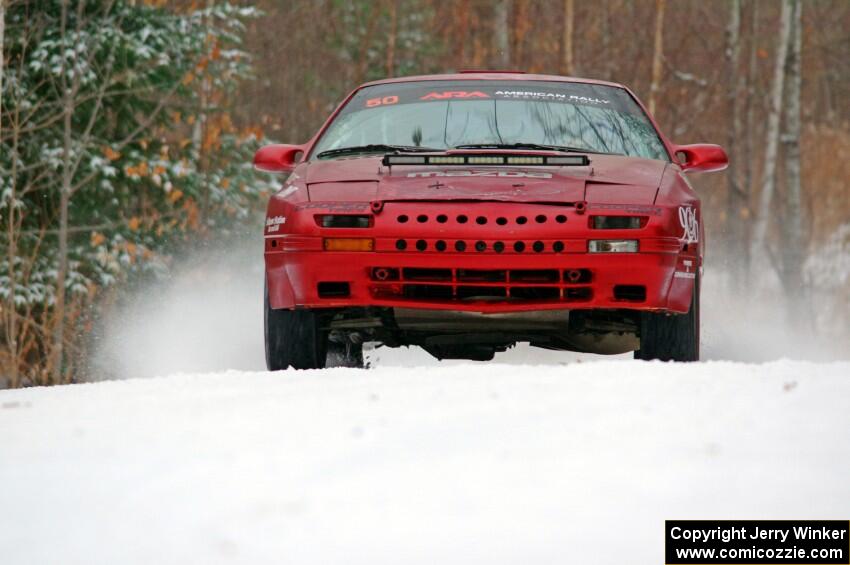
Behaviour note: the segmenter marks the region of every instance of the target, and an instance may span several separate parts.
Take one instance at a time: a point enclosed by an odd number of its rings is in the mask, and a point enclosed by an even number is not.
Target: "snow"
[[[399,367],[387,356],[378,368],[275,373],[240,371],[178,375],[47,388],[0,391],[0,553],[3,564],[82,563],[365,563],[663,563],[663,520],[677,518],[843,518],[850,503],[850,362],[815,363],[783,360],[761,364],[716,362],[682,365],[619,360],[565,365],[454,364]]]

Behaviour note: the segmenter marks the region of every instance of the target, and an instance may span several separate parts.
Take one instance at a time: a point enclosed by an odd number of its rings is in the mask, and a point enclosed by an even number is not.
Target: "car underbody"
[[[367,342],[375,342],[393,347],[417,345],[438,359],[469,359],[482,361],[492,359],[495,354],[522,342],[545,349],[612,354],[624,353],[639,349],[640,312],[629,310],[546,310],[500,313],[484,313],[468,311],[422,309],[418,308],[370,308],[327,310],[321,314],[321,325],[333,343],[358,345]]]

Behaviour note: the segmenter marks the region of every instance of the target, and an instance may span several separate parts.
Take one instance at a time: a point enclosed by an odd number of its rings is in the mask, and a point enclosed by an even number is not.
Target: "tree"
[[[513,3],[512,0],[497,0],[494,6],[495,13],[494,24],[494,33],[496,57],[497,63],[502,69],[506,69],[510,66],[512,61],[510,45],[510,32],[512,28],[510,18]]]
[[[389,77],[394,76],[395,68],[395,52],[397,39],[398,23],[398,0],[388,0],[389,16],[390,19],[389,32],[387,36],[386,63],[386,75]]]
[[[656,0],[656,9],[654,39],[654,45],[652,61],[652,70],[650,90],[650,95],[648,105],[649,112],[654,115],[659,94],[663,60],[663,39],[664,19],[666,0]]]
[[[741,0],[731,0],[729,4],[729,20],[726,30],[726,47],[725,52],[727,72],[727,129],[726,150],[729,155],[737,155],[741,133],[740,106],[742,75],[738,72],[740,48]],[[743,233],[741,212],[744,207],[744,195],[739,182],[738,160],[734,158],[730,160],[727,174],[726,245],[730,250],[741,243]],[[739,262],[733,261],[731,267],[734,286],[738,287],[741,282]]]
[[[784,0],[782,3],[778,37],[774,62],[774,69],[767,120],[765,146],[764,169],[758,207],[756,213],[751,252],[754,258],[758,258],[758,254],[767,252],[766,245],[767,230],[771,214],[775,184],[776,162],[779,138],[779,131],[787,54],[789,45],[793,6],[789,0]]]
[[[574,0],[563,0],[563,26],[562,45],[561,74],[569,76],[575,74],[574,62],[573,41],[574,19]]]
[[[184,233],[226,229],[229,219],[245,219],[270,184],[253,178],[249,157],[262,137],[255,129],[239,133],[219,106],[248,71],[246,54],[236,48],[243,28],[242,20],[254,11],[222,4],[182,13],[119,1],[109,3],[63,0],[22,0],[9,6],[6,18],[12,23],[4,43],[7,58],[16,64],[6,70],[0,118],[0,219],[5,247],[0,266],[0,296],[3,300],[4,374],[11,375],[11,384],[66,382],[73,378],[74,357],[66,355],[67,347],[78,348],[88,306],[97,298],[98,291],[130,276],[162,271],[169,251],[178,247]],[[203,137],[196,142],[188,135],[201,114],[208,120]],[[196,88],[205,88],[210,97],[206,108],[197,108]],[[197,156],[203,149],[207,165],[200,171]],[[209,208],[201,213],[199,202],[209,202]]]
[[[804,258],[804,241],[801,175],[801,108],[800,104],[801,82],[802,20],[802,0],[790,0],[791,39],[787,55],[786,68],[787,91],[785,105],[785,131],[782,137],[785,160],[785,202],[781,233],[782,265],[782,279],[788,300],[790,321],[797,322],[803,317],[803,295],[804,287],[802,277]]]

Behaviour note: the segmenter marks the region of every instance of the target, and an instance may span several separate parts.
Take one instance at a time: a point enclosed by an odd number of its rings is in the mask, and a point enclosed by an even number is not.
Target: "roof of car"
[[[622,84],[592,79],[554,75],[534,74],[529,74],[513,71],[465,71],[459,73],[426,75],[390,78],[367,82],[362,87],[382,84],[404,82],[450,80],[504,80],[559,82],[569,82],[601,85],[625,88]]]

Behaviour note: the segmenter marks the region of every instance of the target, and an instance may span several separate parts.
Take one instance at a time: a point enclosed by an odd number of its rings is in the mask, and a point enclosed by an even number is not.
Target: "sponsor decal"
[[[375,107],[385,105],[393,105],[399,103],[399,97],[395,95],[391,95],[380,98],[374,98],[366,100],[366,107]]]
[[[368,212],[370,208],[369,204],[360,202],[344,203],[322,202],[307,202],[296,205],[296,208],[300,210],[307,209],[315,209],[331,211],[364,211]]]
[[[619,210],[631,213],[642,214],[650,214],[656,216],[662,215],[663,209],[660,207],[639,205],[621,204],[589,204],[587,208],[594,210]]]
[[[425,171],[408,173],[407,176],[411,178],[450,177],[490,177],[513,178],[535,178],[548,179],[552,178],[552,174],[547,172],[540,172],[530,171],[526,172],[520,171],[504,171],[482,170],[459,170],[457,171]]]
[[[422,100],[432,100],[455,99],[468,99],[472,98],[487,99],[491,97],[482,91],[474,91],[470,92],[464,91],[446,91],[442,92],[431,92],[419,98]]]
[[[608,105],[612,102],[608,100],[592,97],[573,95],[555,92],[532,91],[518,90],[497,90],[495,95],[503,98],[541,100],[564,102],[573,102],[585,104],[602,105]]]
[[[699,239],[699,225],[694,207],[688,206],[680,206],[678,210],[678,215],[680,224],[683,229],[683,238],[686,243],[696,243]]]
[[[277,196],[283,198],[287,197],[292,194],[298,190],[298,187],[294,185],[289,185],[280,192],[279,192]]]
[[[275,216],[266,220],[266,228],[268,233],[278,232],[281,225],[285,224],[287,218],[283,216]]]
[[[695,273],[676,271],[674,274],[674,278],[693,279],[695,279]]]

